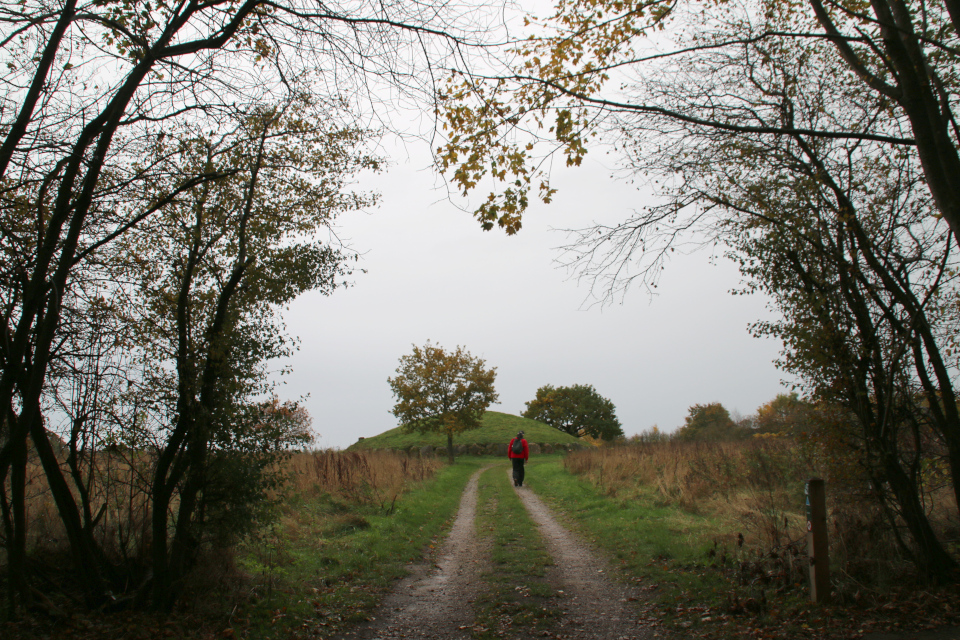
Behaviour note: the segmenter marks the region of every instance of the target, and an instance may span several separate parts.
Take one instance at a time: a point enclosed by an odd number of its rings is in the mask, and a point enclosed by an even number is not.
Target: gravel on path
[[[479,476],[490,467],[476,471],[467,483],[454,524],[434,563],[424,563],[411,566],[411,575],[400,581],[374,612],[370,622],[338,636],[338,640],[394,640],[407,639],[430,640],[471,640],[474,621],[473,605],[482,586],[481,573],[489,561],[489,554],[474,532]],[[563,616],[549,636],[556,640],[649,640],[653,638],[652,630],[640,625],[634,604],[639,598],[633,590],[610,577],[607,563],[558,523],[547,506],[527,487],[517,488],[518,495],[543,537],[555,564],[548,571],[548,579],[562,596],[559,600]]]
[[[555,564],[548,577],[566,597],[560,600],[564,614],[560,624],[561,628],[555,638],[566,640],[646,640],[654,637],[651,629],[637,624],[638,617],[634,603],[641,599],[634,590],[610,577],[608,563],[595,554],[590,548],[559,524],[549,509],[528,486],[515,489],[531,517],[538,526]]]
[[[476,598],[480,583],[481,568],[486,556],[475,533],[475,518],[479,477],[489,466],[474,473],[466,485],[455,521],[449,535],[441,548],[435,563],[424,563],[411,566],[411,575],[403,579],[375,610],[371,622],[339,636],[344,639],[387,640],[411,639],[430,640],[470,640],[473,621],[472,604]]]

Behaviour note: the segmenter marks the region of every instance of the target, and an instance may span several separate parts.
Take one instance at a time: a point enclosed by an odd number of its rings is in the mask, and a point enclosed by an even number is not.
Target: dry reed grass
[[[284,463],[290,476],[286,489],[307,497],[330,496],[350,504],[361,505],[372,505],[389,513],[393,510],[397,499],[412,482],[420,482],[430,477],[444,465],[441,460],[429,458],[415,458],[391,451],[371,451],[343,452],[332,450],[320,450],[294,454]]]
[[[715,501],[730,502],[745,490],[759,490],[768,493],[773,486],[800,481],[815,471],[808,458],[800,454],[793,442],[783,438],[759,438],[743,442],[656,442],[609,448],[594,448],[568,456],[564,464],[569,471],[589,479],[612,494],[634,491],[654,492],[662,503],[678,505],[691,510],[698,510],[707,502]]]
[[[302,548],[305,543],[323,554],[331,541],[351,532],[369,527],[367,516],[374,514],[388,515],[393,514],[398,498],[414,484],[427,480],[445,465],[441,460],[429,458],[414,458],[389,450],[375,451],[341,452],[333,449],[294,453],[284,461],[282,471],[288,480],[274,497],[279,505],[279,514],[275,521],[253,533],[243,545],[248,577],[253,590],[268,597],[285,581],[284,570],[294,562],[291,546]]]
[[[280,461],[278,470],[287,481],[271,497],[280,503],[282,525],[294,536],[303,525],[284,511],[283,506],[289,496],[297,494],[307,498],[315,498],[322,495],[335,500],[344,511],[354,507],[371,507],[387,513],[392,511],[398,498],[410,484],[430,477],[443,465],[440,460],[412,458],[390,452],[359,452],[316,451],[294,453]],[[83,470],[83,482],[90,499],[90,512],[95,521],[95,538],[109,556],[122,563],[143,561],[149,549],[150,531],[149,471],[153,461],[147,454],[101,451]],[[68,553],[68,542],[45,476],[37,460],[32,455],[28,466],[27,483],[28,553],[35,558],[61,559]],[[0,526],[0,568],[7,564],[5,531]],[[77,483],[67,475],[76,496]],[[66,458],[60,461],[67,473]]]
[[[122,563],[134,562],[145,557],[149,547],[150,510],[149,503],[149,470],[153,462],[149,455],[105,450],[74,462],[76,469],[72,472],[66,456],[60,455],[61,466],[68,484],[79,502],[78,486],[82,485],[89,504],[88,510],[95,539],[106,554]],[[45,475],[39,462],[32,450],[27,465],[27,474],[25,507],[27,519],[27,551],[35,558],[45,558],[57,561],[68,550],[68,541]],[[4,532],[0,526],[0,565],[6,565],[7,541]]]
[[[795,546],[805,535],[803,497],[804,481],[817,473],[791,440],[783,438],[758,438],[739,442],[644,442],[628,446],[587,450],[567,456],[564,464],[568,470],[587,479],[609,495],[625,499],[651,496],[657,504],[677,506],[691,512],[708,515],[720,520],[731,533],[727,538],[734,540],[741,534],[748,547],[781,550]]]
[[[852,592],[868,584],[896,580],[909,571],[910,562],[896,536],[902,535],[869,489],[865,478],[852,462],[837,470],[834,464],[824,464],[816,448],[802,445],[787,437],[768,437],[736,442],[642,442],[625,446],[585,450],[566,457],[566,469],[590,481],[607,494],[622,499],[653,499],[659,505],[671,505],[715,518],[728,533],[720,538],[725,542],[737,540],[742,580],[757,572],[789,584],[805,580],[806,519],[804,493],[805,480],[821,476],[827,481],[830,522],[831,563],[840,582],[845,582]],[[956,526],[953,516],[957,510],[948,491],[926,494],[931,521],[947,538]]]

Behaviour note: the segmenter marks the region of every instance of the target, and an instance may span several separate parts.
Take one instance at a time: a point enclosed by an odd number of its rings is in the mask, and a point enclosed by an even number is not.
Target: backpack
[[[523,444],[521,438],[515,438],[512,447],[512,453],[515,455],[523,455]]]

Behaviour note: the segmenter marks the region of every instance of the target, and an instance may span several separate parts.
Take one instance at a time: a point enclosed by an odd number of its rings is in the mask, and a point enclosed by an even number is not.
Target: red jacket
[[[513,445],[516,438],[512,438],[508,447],[508,457],[512,459],[515,458],[522,458],[526,461],[530,460],[529,459],[529,448],[526,439],[521,439],[523,453],[519,455],[513,454]]]

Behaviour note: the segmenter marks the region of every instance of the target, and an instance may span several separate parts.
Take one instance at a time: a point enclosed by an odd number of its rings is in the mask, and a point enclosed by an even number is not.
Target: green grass
[[[702,570],[715,541],[724,537],[716,522],[706,517],[690,514],[674,507],[658,506],[652,501],[622,500],[605,495],[599,488],[568,473],[557,459],[537,460],[531,459],[527,472],[539,495],[557,511],[560,518],[584,539],[602,550],[624,578],[640,584],[655,600],[676,606],[678,602],[706,605],[726,595],[723,591],[725,582]],[[674,616],[667,612],[667,622]]]
[[[567,472],[559,459],[542,458],[529,461],[527,474],[537,493],[553,508],[564,523],[607,556],[622,578],[637,585],[649,598],[650,613],[668,627],[685,634],[720,638],[736,629],[743,630],[747,622],[760,626],[791,624],[789,618],[809,609],[807,604],[792,594],[781,595],[773,604],[773,589],[754,579],[737,581],[738,567],[755,559],[736,545],[736,531],[724,530],[718,520],[684,511],[675,506],[658,505],[654,495],[636,495],[627,500],[607,495],[604,490]],[[724,614],[734,602],[757,608],[747,620]],[[800,619],[793,630],[801,637]]]
[[[609,559],[618,577],[641,590],[640,616],[658,621],[669,636],[701,640],[731,640],[749,637],[806,639],[855,636],[859,629],[887,630],[956,621],[952,608],[938,609],[957,598],[900,600],[893,596],[887,608],[858,611],[855,606],[808,604],[803,588],[778,589],[776,578],[767,575],[756,553],[736,546],[737,533],[719,520],[663,504],[652,489],[641,487],[625,499],[600,482],[596,485],[564,470],[560,456],[535,456],[526,467],[529,484],[552,507],[562,522]],[[247,571],[270,574],[258,601],[241,607],[232,617],[238,636],[254,639],[329,637],[368,617],[379,599],[405,571],[404,565],[439,543],[454,514],[468,476],[490,459],[466,458],[402,498],[395,515],[387,516],[324,500],[294,505],[299,509],[317,509],[324,524],[284,543],[264,541],[258,553],[248,552]],[[481,476],[477,517],[478,534],[488,542],[493,567],[481,576],[484,586],[476,603],[475,639],[548,636],[557,630],[560,600],[544,576],[551,562],[537,530],[511,488],[504,460]]]
[[[293,539],[267,533],[242,548],[239,563],[258,580],[260,587],[252,602],[239,608],[231,618],[236,624],[235,635],[255,639],[328,636],[345,627],[366,620],[385,591],[406,574],[405,565],[422,560],[424,552],[438,546],[455,517],[463,489],[470,476],[482,463],[478,460],[467,460],[444,468],[432,479],[401,497],[390,516],[372,506],[364,511],[328,500],[302,500],[289,505],[300,514],[314,512],[316,526],[303,528]]]
[[[498,465],[484,473],[480,480],[476,524],[478,535],[488,543],[491,549],[491,569],[481,576],[485,586],[477,602],[475,637],[481,640],[503,637],[503,634],[538,635],[553,627],[560,614],[557,604],[557,595],[546,579],[545,570],[552,562],[536,526],[531,520],[511,485],[505,465]]]
[[[248,576],[210,573],[195,589],[198,602],[170,616],[135,611],[71,613],[69,620],[45,615],[0,625],[0,636],[11,639],[56,637],[68,640],[237,637],[258,639],[328,638],[369,617],[379,599],[406,573],[406,567],[440,544],[456,513],[468,477],[491,459],[464,458],[402,494],[393,511],[378,502],[355,503],[347,493],[309,498],[294,496],[283,506],[281,522],[236,549],[235,561]],[[606,555],[622,579],[634,583],[645,596],[642,606],[678,637],[700,640],[757,637],[785,640],[855,636],[864,630],[888,631],[957,623],[957,587],[937,591],[906,584],[865,608],[856,603],[817,606],[809,604],[801,587],[779,589],[756,554],[736,546],[737,532],[715,519],[663,504],[650,486],[618,495],[600,475],[596,485],[564,470],[561,456],[534,456],[527,466],[527,480],[567,526]],[[503,459],[481,477],[477,517],[478,534],[488,542],[494,567],[482,576],[486,589],[477,602],[476,640],[508,636],[534,637],[554,631],[560,601],[544,577],[551,562],[537,530],[513,492]],[[229,556],[213,556],[222,568],[230,566]]]
[[[578,443],[580,439],[538,421],[498,412],[489,411],[484,414],[481,428],[457,434],[454,438],[454,444],[483,444],[500,443],[507,444],[522,429],[528,442],[540,444],[548,443],[557,444]],[[374,449],[407,449],[412,446],[447,446],[446,435],[435,433],[421,434],[416,432],[408,433],[397,427],[376,436],[366,438],[350,446],[347,450]]]

